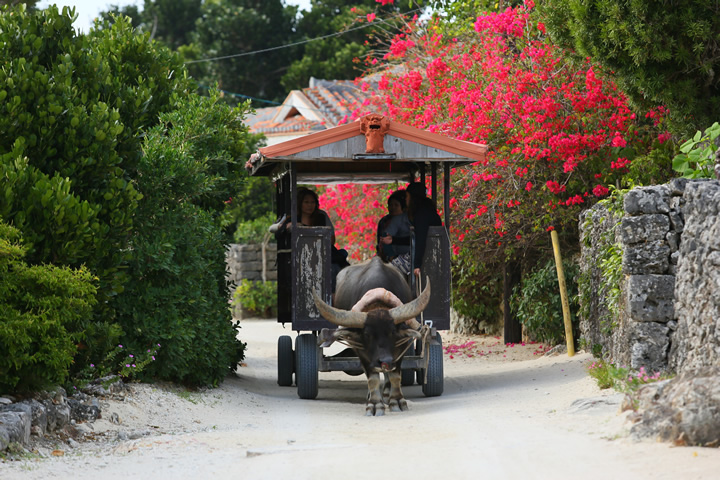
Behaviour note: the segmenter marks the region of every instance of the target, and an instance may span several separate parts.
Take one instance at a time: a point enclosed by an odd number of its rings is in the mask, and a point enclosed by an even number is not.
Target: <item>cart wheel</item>
[[[296,339],[295,366],[296,372],[296,383],[298,391],[298,396],[303,399],[315,399],[318,393],[318,349],[315,335],[311,334],[300,334]]]
[[[278,342],[278,385],[283,386],[292,386],[293,382],[294,360],[294,353],[292,347],[292,340],[290,336],[284,335],[279,337]]]
[[[437,333],[437,344],[432,343],[428,346],[428,350],[426,353],[429,357],[427,371],[427,383],[422,383],[422,391],[426,397],[440,396],[443,392],[444,383],[443,366],[443,356],[442,341],[440,335]]]
[[[415,369],[402,369],[401,384],[403,386],[410,386],[414,384],[415,378]],[[404,356],[411,356],[415,355],[415,348],[412,343],[406,352]]]

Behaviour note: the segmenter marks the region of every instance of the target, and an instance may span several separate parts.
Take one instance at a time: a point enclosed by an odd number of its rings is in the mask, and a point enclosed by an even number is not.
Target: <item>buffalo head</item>
[[[385,410],[379,375],[381,372],[386,376],[387,401],[392,410],[407,410],[407,403],[403,397],[400,384],[402,358],[413,340],[420,337],[419,329],[420,325],[415,318],[426,308],[430,298],[430,284],[428,279],[425,289],[416,299],[404,304],[392,293],[382,288],[377,288],[367,292],[355,305],[351,311],[332,307],[325,302],[313,291],[315,303],[323,317],[342,328],[335,331],[334,339],[346,344],[352,348],[358,356],[368,380],[369,393],[366,415],[383,415]]]

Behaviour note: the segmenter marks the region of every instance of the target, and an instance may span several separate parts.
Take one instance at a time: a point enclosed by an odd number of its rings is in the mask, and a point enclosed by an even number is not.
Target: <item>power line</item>
[[[215,89],[218,91],[231,96],[243,98],[266,103],[279,106],[284,104],[277,102],[258,98],[242,94],[232,92],[220,89]],[[211,90],[213,89],[213,87],[209,87],[205,85],[198,84],[199,87],[204,89]]]
[[[192,64],[199,63],[222,60],[231,58],[235,58],[273,51],[300,45],[342,35],[354,31],[372,26],[373,24],[388,23],[388,20],[380,20],[376,22],[369,22],[365,25],[352,28],[339,32],[301,41],[254,51],[222,56],[183,62],[186,64]],[[411,14],[421,11],[422,7],[402,14],[398,14],[394,16]]]
[[[282,106],[286,104],[277,102],[241,94],[220,89],[215,89],[218,91],[230,96],[248,99],[269,104],[276,106]],[[301,108],[305,109],[320,112],[324,114],[331,113],[330,110],[304,106]],[[205,89],[210,90],[214,88],[202,84],[198,84],[199,87]]]

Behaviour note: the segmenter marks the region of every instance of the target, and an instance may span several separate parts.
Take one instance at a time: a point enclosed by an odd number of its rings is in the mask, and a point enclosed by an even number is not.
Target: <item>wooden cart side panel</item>
[[[423,321],[432,320],[432,326],[439,330],[448,330],[450,326],[451,284],[450,253],[450,244],[447,232],[445,227],[431,227],[428,233],[427,244],[422,265],[422,286],[425,286],[426,278],[429,277],[431,284],[431,298],[428,305],[423,313]]]
[[[334,328],[334,325],[324,319],[320,314],[315,305],[312,294],[313,290],[320,291],[322,298],[330,304],[331,298],[331,229],[327,227],[299,227],[293,236],[292,269],[292,329],[298,331],[318,331],[324,328]]]

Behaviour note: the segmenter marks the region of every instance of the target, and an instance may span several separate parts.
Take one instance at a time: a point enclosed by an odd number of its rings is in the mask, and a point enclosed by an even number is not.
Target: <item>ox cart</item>
[[[277,264],[278,274],[278,323],[290,323],[297,334],[295,341],[287,334],[278,338],[278,385],[286,386],[296,385],[299,398],[315,399],[319,389],[319,372],[343,371],[352,375],[362,374],[360,359],[347,353],[325,355],[322,341],[336,326],[322,317],[313,299],[313,292],[318,292],[323,302],[332,303],[331,267],[331,229],[327,227],[298,227],[297,185],[316,185],[366,183],[425,182],[429,179],[432,199],[437,201],[439,182],[443,188],[444,226],[430,227],[420,276],[432,285],[430,300],[421,317],[423,335],[409,346],[402,361],[402,386],[420,384],[425,396],[439,396],[444,392],[442,339],[438,331],[450,329],[451,289],[449,223],[450,178],[453,167],[484,159],[485,146],[456,140],[395,122],[375,114],[355,122],[262,148],[245,165],[253,176],[269,176],[275,181],[278,217],[286,216],[293,223],[287,235],[278,238]],[[417,280],[411,272],[407,279],[414,294]]]

